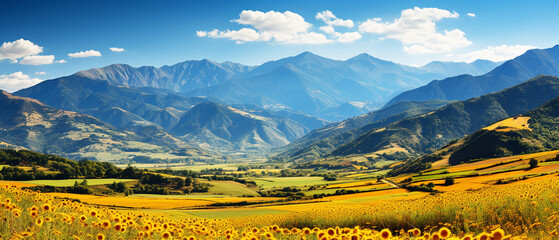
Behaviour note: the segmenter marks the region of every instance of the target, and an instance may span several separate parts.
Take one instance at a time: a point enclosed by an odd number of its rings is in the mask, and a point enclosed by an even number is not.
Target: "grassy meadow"
[[[559,161],[550,161],[559,151],[548,152],[485,160],[453,166],[442,163],[420,173],[408,174],[379,180],[378,169],[344,169],[322,173],[337,176],[333,179],[278,170],[265,172],[260,169],[244,169],[223,165],[219,173],[207,173],[192,180],[208,188],[203,192],[170,192],[166,194],[140,193],[125,195],[118,192],[110,194],[81,194],[61,192],[35,192],[25,187],[41,185],[71,188],[77,180],[80,184],[84,179],[13,181],[0,181],[0,214],[6,221],[0,221],[0,239],[34,239],[43,237],[61,239],[295,239],[549,239],[556,237],[559,224]],[[87,180],[87,185],[106,189],[114,182],[121,182],[133,189],[146,180],[135,179],[93,178]],[[157,173],[163,178],[186,179],[171,172]],[[540,161],[537,167],[531,168],[528,161],[533,158]],[[242,176],[229,180],[218,180],[221,176]],[[173,190],[176,185],[157,185]],[[277,176],[281,174],[297,174],[293,176]],[[272,175],[261,175],[262,171]],[[450,177],[453,184],[447,184]]]

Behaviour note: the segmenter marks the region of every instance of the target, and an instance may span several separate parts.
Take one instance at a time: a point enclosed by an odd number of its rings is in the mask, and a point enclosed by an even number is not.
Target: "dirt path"
[[[400,188],[398,185],[393,182],[389,180],[383,179],[380,180],[386,184],[390,185],[397,188]]]

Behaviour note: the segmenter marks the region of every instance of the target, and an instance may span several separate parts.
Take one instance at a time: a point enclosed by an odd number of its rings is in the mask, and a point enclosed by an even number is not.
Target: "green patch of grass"
[[[258,196],[259,194],[254,190],[249,188],[245,185],[232,181],[203,181],[212,185],[209,190],[207,194],[216,195],[242,196],[244,195],[249,196]]]
[[[385,166],[388,166],[398,162],[399,162],[401,161],[389,160],[381,160],[379,161],[374,163],[373,165],[375,168],[379,168],[379,169]]]
[[[423,172],[423,175],[433,175],[442,174],[448,171],[446,168],[441,168],[443,169],[439,169],[428,171]]]
[[[268,209],[243,209],[241,210],[205,210],[185,211],[189,214],[200,217],[209,218],[221,218],[238,217],[242,217],[259,215],[278,214],[287,212],[282,210]]]
[[[463,171],[450,173],[438,174],[431,174],[419,176],[413,176],[413,180],[416,181],[433,180],[437,180],[444,179],[447,177],[459,177],[472,175],[477,173],[476,171],[472,170],[470,171]]]
[[[20,181],[20,182],[38,185],[45,185],[59,187],[64,187],[73,186],[75,182],[81,183],[84,179],[65,179],[61,180],[38,180]],[[95,185],[101,185],[110,184],[114,182],[126,182],[137,181],[137,179],[123,179],[107,178],[105,179],[86,179],[88,183],[88,185],[92,186]]]
[[[249,179],[255,181],[257,185],[265,189],[273,188],[294,187],[319,185],[343,183],[348,181],[339,180],[341,181],[326,181],[321,177],[265,177],[261,178],[255,178]]]
[[[321,193],[327,194],[331,194],[335,193],[335,192],[340,189],[318,189],[320,190],[316,190],[306,191],[304,192],[306,196],[311,196],[315,194],[323,194]]]
[[[176,195],[171,195],[151,194],[134,194],[129,196],[129,197],[140,198],[151,198],[172,199],[198,199],[219,198],[226,198],[227,196],[218,195],[200,194],[196,194]]]

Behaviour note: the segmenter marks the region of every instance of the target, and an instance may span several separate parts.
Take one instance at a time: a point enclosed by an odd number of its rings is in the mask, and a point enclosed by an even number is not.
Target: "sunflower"
[[[334,236],[336,233],[334,229],[332,228],[328,228],[326,233],[330,236]]]
[[[499,229],[494,230],[491,234],[492,240],[501,240],[503,239],[505,234],[504,235],[504,230],[503,230],[499,228]]]
[[[121,231],[122,227],[122,225],[118,224],[117,223],[114,227],[114,230],[119,231]]]
[[[471,235],[467,235],[463,237],[462,240],[474,240],[474,237]]]
[[[80,221],[85,222],[87,219],[88,218],[84,215],[82,215],[79,217]]]
[[[101,224],[102,227],[105,228],[110,228],[111,226],[111,225],[109,221],[103,221]]]
[[[388,229],[383,229],[380,233],[380,234],[381,239],[388,239],[392,237],[392,234],[390,230]]]
[[[448,238],[451,234],[451,232],[448,228],[444,227],[440,229],[439,232],[440,237],[444,238]]]
[[[42,210],[45,211],[49,211],[53,208],[49,205],[51,204],[46,203],[42,206]]]
[[[170,239],[171,238],[171,234],[169,232],[165,231],[164,233],[163,231],[162,237],[165,239]]]
[[[99,233],[96,237],[97,240],[105,240],[105,235],[101,233]]]
[[[482,240],[487,240],[491,239],[491,236],[489,234],[485,233],[481,233],[481,234],[477,236],[477,239]]]
[[[38,218],[37,220],[36,218],[35,224],[40,227],[43,225],[44,221],[40,218]]]

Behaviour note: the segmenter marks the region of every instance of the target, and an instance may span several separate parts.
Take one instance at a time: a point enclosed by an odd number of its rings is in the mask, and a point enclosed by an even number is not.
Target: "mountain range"
[[[328,59],[308,52],[256,66],[247,66],[231,62],[217,63],[208,60],[188,61],[158,68],[146,66],[137,68],[122,64],[87,70],[68,76],[46,81],[14,93],[12,97],[34,98],[55,111],[71,112],[93,119],[108,129],[133,135],[134,141],[157,146],[158,151],[175,151],[179,149],[189,149],[197,155],[208,157],[212,154],[238,155],[242,156],[261,155],[273,151],[272,158],[280,158],[298,162],[326,156],[344,156],[354,154],[367,154],[374,157],[393,153],[400,157],[413,157],[430,153],[452,140],[464,137],[495,121],[528,111],[557,96],[556,80],[550,76],[543,76],[523,82],[541,73],[555,75],[559,70],[559,45],[548,49],[535,49],[501,64],[484,60],[475,61],[471,63],[433,62],[421,67],[406,66],[362,54],[344,61]],[[34,142],[5,136],[0,138],[0,144],[28,147],[45,152],[62,150],[41,148],[36,142],[55,141],[47,135]],[[72,156],[83,157],[79,152],[81,148],[69,148]],[[441,80],[434,80],[422,87],[418,87],[433,79],[446,77],[453,74],[463,74]],[[483,136],[496,135],[494,131]],[[378,108],[387,101],[386,107]]]
[[[398,152],[411,156],[417,156],[435,151],[452,140],[461,138],[499,120],[523,113],[537,107],[559,95],[559,78],[551,76],[540,76],[510,88],[498,92],[467,100],[453,103],[433,112],[419,116],[405,119],[381,128],[375,128],[363,134],[354,140],[332,151],[331,155],[370,154],[381,151],[385,152],[389,151]]]
[[[78,159],[84,157],[95,159],[107,160],[103,157],[108,156],[112,159],[130,154],[145,155],[141,150],[151,153],[169,153],[181,151],[182,158],[189,157],[209,157],[207,153],[195,148],[165,132],[154,130],[149,134],[141,135],[119,129],[90,116],[70,111],[59,110],[48,106],[34,99],[23,97],[15,96],[4,91],[0,91],[0,137],[0,141],[39,152],[51,153]]]
[[[396,96],[386,104],[389,105],[404,101],[423,101],[436,99],[443,100],[463,100],[502,90],[502,89],[513,86],[539,75],[551,75],[555,76],[559,74],[559,45],[555,45],[554,47],[546,49],[535,49],[529,50],[525,53],[500,65],[488,73],[478,76],[474,76],[466,74],[448,78],[441,80],[435,80],[422,87],[404,92]]]
[[[300,161],[311,160],[322,156],[351,141],[372,129],[383,127],[403,119],[428,113],[433,111],[449,103],[448,101],[434,100],[423,102],[403,102],[388,106],[379,110],[331,124],[315,130],[280,149],[273,157],[287,158],[292,161]]]
[[[411,67],[379,59],[366,54],[362,54],[344,61],[328,59],[309,52],[305,52],[299,55],[265,63],[259,66],[246,66],[232,62],[218,63],[207,60],[187,61],[170,66],[156,67],[147,66],[136,68],[123,64],[118,64],[79,72],[74,76],[97,80],[104,80],[117,85],[135,87],[149,87],[169,90],[188,96],[205,96],[220,100],[229,104],[252,104],[264,109],[277,110],[285,109],[333,121],[338,121],[350,117],[366,113],[381,106],[399,92],[421,86],[433,79],[451,76],[455,74],[476,74],[488,71],[498,64],[490,61],[478,61],[471,63],[435,62],[422,67]]]
[[[297,138],[310,131],[304,124],[312,127],[321,126],[327,122],[308,116],[295,113],[287,114],[287,117],[292,117],[304,122],[303,124],[289,119],[278,114],[269,113],[264,110],[257,111],[243,106],[232,107],[210,102],[214,100],[203,97],[184,97],[171,92],[150,88],[139,88],[117,85],[105,80],[92,79],[84,77],[80,73],[71,76],[45,81],[29,88],[18,91],[15,95],[34,98],[56,108],[87,114],[111,124],[120,129],[130,131],[142,136],[149,137],[154,134],[163,134],[172,135],[193,146],[209,150],[210,152],[227,153],[234,151],[248,152],[259,154],[267,151],[271,148],[284,145]],[[233,132],[232,136],[226,135]]]
[[[473,162],[485,159],[533,153],[559,149],[559,97],[556,97],[551,100],[536,108],[522,114],[511,117],[497,122],[487,127],[481,129],[461,139],[449,143],[443,147],[432,153],[424,156],[407,161],[393,169],[389,174],[394,175],[405,173],[418,172],[429,168],[430,165],[435,163],[453,165]]]

